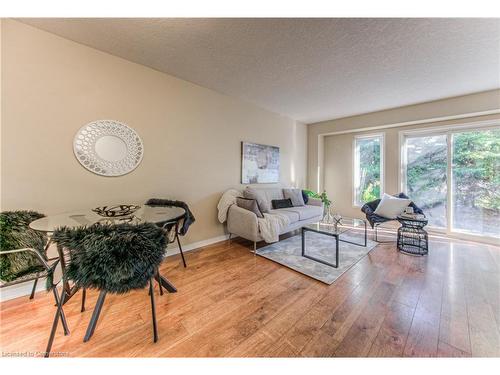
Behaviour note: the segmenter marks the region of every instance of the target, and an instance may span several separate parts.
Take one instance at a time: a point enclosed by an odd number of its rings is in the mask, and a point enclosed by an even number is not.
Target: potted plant
[[[322,193],[317,193],[310,190],[305,190],[306,195],[307,195],[312,198],[322,199],[321,200],[323,204],[324,211],[323,216],[323,222],[327,222],[328,223],[332,221],[332,217],[330,208],[332,203],[327,194],[325,189]]]

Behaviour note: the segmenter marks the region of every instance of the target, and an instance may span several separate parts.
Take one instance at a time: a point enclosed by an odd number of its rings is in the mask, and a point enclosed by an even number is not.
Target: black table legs
[[[306,258],[313,260],[320,263],[334,268],[338,268],[339,264],[339,242],[343,242],[353,244],[353,245],[367,247],[367,225],[365,220],[364,223],[364,239],[363,243],[360,243],[343,239],[340,238],[340,235],[348,231],[332,231],[330,232],[312,229],[306,227],[302,227],[301,231],[302,251],[301,255]],[[306,239],[305,233],[308,231],[315,232],[335,238],[335,263],[333,264],[321,259],[312,256],[306,253]]]
[[[305,234],[308,230],[307,228],[303,227],[301,231],[302,241],[302,256],[306,258],[310,259],[323,264],[334,268],[338,268],[339,262],[339,236],[337,235],[332,235],[332,237],[335,237],[335,264],[330,263],[318,258],[306,254],[305,238]]]
[[[169,280],[162,276],[158,274],[154,276],[156,280],[157,281],[170,293],[176,293],[177,291],[177,289],[175,287]]]

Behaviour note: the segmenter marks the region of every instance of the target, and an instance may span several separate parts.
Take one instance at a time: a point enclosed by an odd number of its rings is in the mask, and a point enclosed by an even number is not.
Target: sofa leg
[[[232,234],[233,233],[229,233],[229,239],[228,237],[229,243],[230,244],[231,244]]]
[[[253,250],[255,256],[256,254],[257,246],[257,242],[254,241],[253,244]]]

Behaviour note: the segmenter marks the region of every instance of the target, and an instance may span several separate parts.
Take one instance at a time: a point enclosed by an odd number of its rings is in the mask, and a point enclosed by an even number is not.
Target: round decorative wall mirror
[[[141,139],[137,133],[131,128],[120,122],[112,120],[101,120],[92,122],[81,127],[75,136],[73,146],[74,152],[77,159],[85,168],[97,174],[105,176],[118,176],[126,174],[135,169],[141,162],[143,155],[143,144]]]

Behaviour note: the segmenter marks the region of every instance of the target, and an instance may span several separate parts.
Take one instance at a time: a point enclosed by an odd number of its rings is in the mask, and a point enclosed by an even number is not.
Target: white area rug
[[[335,280],[370,252],[378,244],[368,239],[366,247],[343,242],[339,241],[339,268],[334,268],[304,257],[301,254],[301,235],[297,235],[257,250],[257,255],[264,257],[327,284],[332,284]],[[326,261],[333,264],[335,263],[335,238],[330,236],[309,231],[306,234],[306,254]],[[363,244],[364,240],[363,235],[352,232],[348,234],[343,234],[339,237],[346,240]]]

